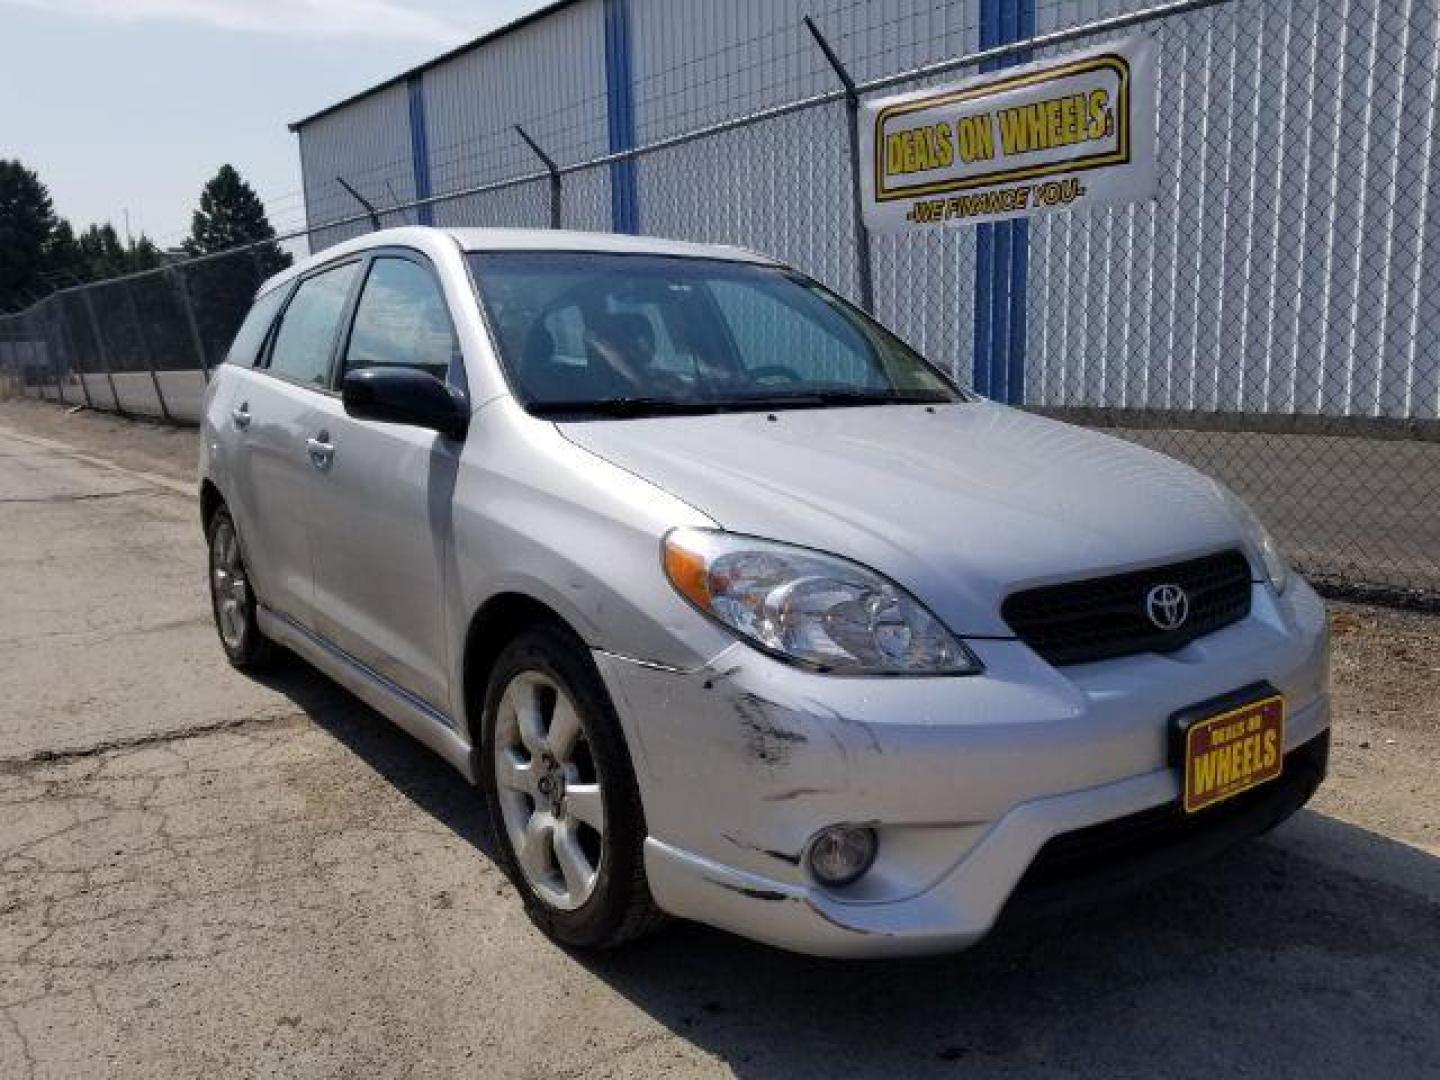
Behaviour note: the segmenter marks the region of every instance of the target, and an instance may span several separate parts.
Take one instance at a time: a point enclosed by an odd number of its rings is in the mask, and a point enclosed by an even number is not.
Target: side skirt
[[[262,605],[257,605],[257,618],[261,631],[270,639],[295,652],[447,761],[473,784],[477,781],[473,748],[461,735],[450,718],[359,661],[337,646],[291,619]]]

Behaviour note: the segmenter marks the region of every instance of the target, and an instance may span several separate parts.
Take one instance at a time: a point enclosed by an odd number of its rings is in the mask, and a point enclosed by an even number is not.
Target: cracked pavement
[[[534,932],[492,860],[477,798],[454,772],[326,680],[295,661],[263,685],[231,672],[211,636],[188,459],[158,473],[116,471],[95,459],[125,459],[114,424],[75,453],[31,438],[9,413],[0,417],[0,1077],[429,1076],[955,1076],[1416,1076],[1440,1072],[1440,687],[1436,619],[1353,607],[1336,611],[1337,729],[1334,774],[1312,809],[1219,866],[1187,873],[1110,907],[1004,931],[969,953],[935,960],[846,965],[791,956],[696,927],[675,926],[628,952],[587,959],[568,955]]]

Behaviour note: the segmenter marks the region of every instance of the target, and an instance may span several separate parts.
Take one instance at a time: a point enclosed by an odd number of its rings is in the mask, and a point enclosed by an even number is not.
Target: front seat
[[[530,400],[545,402],[580,400],[585,390],[577,384],[576,374],[584,370],[575,365],[566,364],[558,359],[555,338],[542,321],[537,319],[528,332],[517,378],[525,397]]]

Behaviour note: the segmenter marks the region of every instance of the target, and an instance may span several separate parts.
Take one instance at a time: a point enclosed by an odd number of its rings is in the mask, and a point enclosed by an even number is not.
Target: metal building
[[[1030,406],[1241,415],[1325,416],[1400,422],[1440,417],[1440,238],[1436,234],[1440,0],[1256,0],[1179,4],[1141,0],[566,0],[292,125],[299,137],[308,219],[312,225],[354,215],[359,208],[338,177],[382,207],[534,173],[540,165],[515,124],[560,164],[579,163],[837,89],[837,78],[801,22],[812,15],[858,82],[1147,8],[1175,9],[1133,30],[1159,38],[1161,197],[1154,203],[871,241],[877,312],[935,359],[995,397]],[[563,225],[739,243],[774,253],[854,296],[856,265],[844,103],[833,101],[565,176]],[[533,182],[403,212],[407,222],[545,225],[546,185]],[[320,231],[311,241],[320,248],[368,227],[361,223]]]

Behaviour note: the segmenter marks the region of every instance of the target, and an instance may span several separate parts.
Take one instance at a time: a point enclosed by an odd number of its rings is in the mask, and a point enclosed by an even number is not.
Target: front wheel
[[[501,864],[520,891],[530,918],[548,935],[562,944],[583,948],[611,948],[643,935],[662,920],[650,897],[643,866],[644,821],[632,766],[612,705],[583,645],[561,629],[545,627],[522,632],[500,655],[490,676],[483,717],[481,782],[495,827]]]
[[[209,527],[209,584],[213,615],[218,635],[229,662],[239,670],[250,672],[259,671],[273,660],[276,648],[260,631],[256,614],[256,603],[246,570],[236,528],[228,509],[222,507],[215,512]]]

